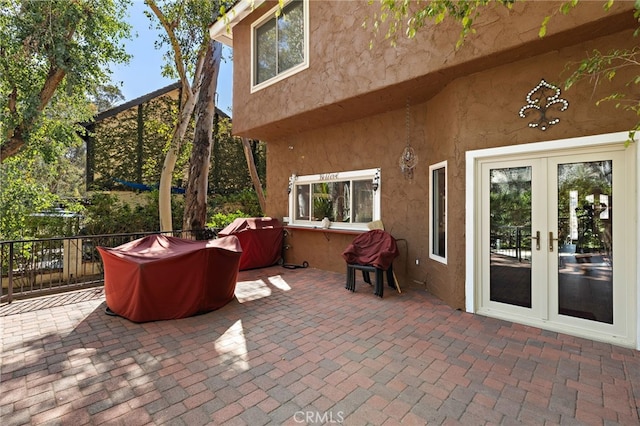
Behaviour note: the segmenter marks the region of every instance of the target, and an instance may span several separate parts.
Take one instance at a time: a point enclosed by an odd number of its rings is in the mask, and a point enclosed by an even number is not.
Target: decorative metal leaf
[[[527,104],[520,109],[519,114],[520,118],[525,118],[536,111],[538,115],[535,120],[529,123],[529,127],[534,128],[538,128],[544,131],[548,129],[549,127],[558,123],[560,119],[556,117],[552,117],[548,115],[551,110],[555,109],[559,112],[565,111],[569,105],[568,101],[560,97],[562,91],[556,86],[549,83],[542,79],[539,84],[528,93],[526,97]]]

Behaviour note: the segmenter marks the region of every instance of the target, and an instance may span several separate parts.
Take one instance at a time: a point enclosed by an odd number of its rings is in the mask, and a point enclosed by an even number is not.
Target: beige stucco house
[[[475,24],[477,31],[456,51],[459,28],[454,22],[426,26],[411,40],[400,37],[395,46],[361,25],[381,11],[375,1],[286,1],[283,13],[276,16],[277,2],[240,1],[228,15],[229,21],[212,25],[211,36],[233,47],[234,67],[233,113],[235,134],[268,142],[267,215],[284,220],[288,228],[286,262],[299,264],[306,260],[312,267],[346,273],[342,250],[373,221],[378,219],[397,240],[401,254],[393,265],[401,286],[422,286],[454,308],[573,335],[639,349],[638,208],[638,144],[624,145],[638,117],[607,102],[596,107],[596,101],[614,91],[638,91],[638,87],[625,87],[625,74],[597,87],[585,80],[566,91],[561,83],[568,76],[567,65],[581,60],[589,51],[637,47],[633,2],[616,1],[607,13],[600,2],[582,2],[566,16],[557,12],[560,1],[517,2],[511,11],[500,7],[485,10]],[[552,15],[545,38],[537,36],[544,17]],[[332,221],[328,230],[321,226],[324,216]]]

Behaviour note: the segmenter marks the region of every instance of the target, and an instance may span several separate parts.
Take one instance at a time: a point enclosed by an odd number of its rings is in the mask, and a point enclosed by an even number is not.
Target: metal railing
[[[530,226],[502,226],[492,230],[491,238],[491,249],[492,253],[499,254],[503,256],[512,257],[518,260],[519,262],[531,260],[531,231]]]
[[[1,273],[0,302],[11,302],[16,298],[26,298],[102,285],[104,282],[103,263],[96,247],[114,247],[157,232],[95,235],[26,240],[0,241],[0,269]],[[190,238],[195,234],[190,231],[175,231],[167,234],[184,238]],[[214,238],[216,234],[212,233],[204,237]]]

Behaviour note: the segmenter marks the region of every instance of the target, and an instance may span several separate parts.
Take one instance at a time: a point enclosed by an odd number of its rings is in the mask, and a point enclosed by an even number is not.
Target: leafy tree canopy
[[[192,79],[196,71],[197,64],[207,47],[209,39],[208,31],[211,24],[219,15],[219,10],[225,10],[234,2],[229,0],[225,1],[215,0],[199,0],[181,1],[169,0],[161,1],[146,1],[150,8],[156,7],[161,11],[166,22],[158,22],[158,18],[149,11],[144,12],[159,32],[159,38],[155,43],[155,49],[165,50],[164,57],[165,62],[161,72],[163,76],[174,79],[183,77],[183,73],[186,78]]]
[[[75,136],[75,123],[89,120],[94,112],[87,101],[89,95],[96,87],[109,81],[109,65],[128,61],[128,57],[120,40],[129,36],[130,26],[123,20],[129,0],[0,0],[0,162],[16,154],[26,145],[37,146],[51,154],[57,146],[66,146]]]

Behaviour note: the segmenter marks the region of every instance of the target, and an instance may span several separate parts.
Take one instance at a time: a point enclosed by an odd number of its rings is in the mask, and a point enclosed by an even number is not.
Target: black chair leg
[[[391,264],[389,268],[386,272],[387,276],[387,278],[388,286],[395,289],[397,288],[395,282],[395,278],[393,272],[393,268]]]
[[[351,292],[355,292],[356,280],[356,269],[362,270],[363,280],[370,285],[374,285],[374,295],[382,298],[384,290],[383,286],[384,282],[384,277],[385,271],[381,269],[368,265],[363,265],[347,264],[347,270],[346,283],[345,288]],[[386,270],[388,284],[392,287],[396,287],[393,284],[393,272],[390,270]],[[370,272],[375,272],[375,283],[372,283]]]
[[[384,289],[383,284],[383,277],[384,277],[382,269],[376,268],[376,274],[375,289],[374,294],[379,297],[382,298]]]
[[[346,275],[346,281],[345,288],[348,290],[350,290],[350,269],[351,269],[348,264],[347,266]]]
[[[345,288],[350,291],[353,292],[355,291],[355,269],[349,265],[347,265],[347,271],[346,284]]]

